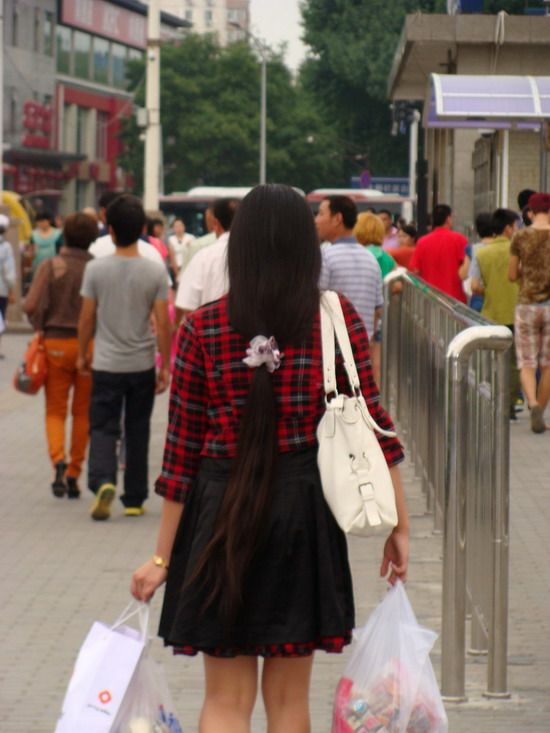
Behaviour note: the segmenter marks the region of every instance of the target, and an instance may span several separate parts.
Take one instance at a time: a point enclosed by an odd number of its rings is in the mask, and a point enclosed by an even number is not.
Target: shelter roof
[[[430,76],[431,88],[429,97],[430,103],[425,106],[424,126],[428,127],[525,128],[539,127],[540,120],[550,118],[550,76],[486,75],[444,75],[435,73]]]
[[[527,68],[540,50],[548,53],[550,33],[550,17],[536,16],[509,16],[503,12],[498,15],[464,15],[424,14],[419,12],[407,16],[395,54],[392,68],[388,81],[388,96],[393,100],[424,100],[431,73],[451,74],[466,71],[480,74],[495,73],[496,69],[490,67],[498,50],[512,47],[516,66],[514,72],[527,74],[535,72],[540,68],[540,57],[537,67]],[[470,56],[469,69],[462,68],[460,61],[462,51],[471,51],[477,48],[480,53],[479,68],[472,68]]]

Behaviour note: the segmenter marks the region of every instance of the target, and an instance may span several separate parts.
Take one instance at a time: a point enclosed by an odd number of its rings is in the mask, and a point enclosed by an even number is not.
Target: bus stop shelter
[[[531,94],[528,78],[550,73],[550,18],[500,14],[429,14],[418,12],[407,15],[395,51],[392,69],[388,78],[388,98],[392,104],[408,103],[421,104],[424,118],[418,185],[430,211],[435,203],[448,203],[454,208],[456,227],[468,235],[472,233],[476,214],[500,206],[515,208],[517,194],[524,188],[540,189],[549,187],[542,185],[540,119],[546,117],[547,92],[544,86]],[[518,92],[508,86],[500,95],[504,100],[496,100],[506,77],[522,76]],[[461,79],[436,85],[432,75]],[[508,148],[508,195],[506,199],[506,176],[502,175],[505,169]],[[536,115],[536,99],[541,102],[542,115]],[[526,96],[528,106],[521,107]],[[484,101],[492,103],[488,110]]]
[[[498,130],[502,131],[500,150],[497,159],[497,172],[500,205],[506,206],[509,198],[510,150],[509,130],[529,130],[539,133],[540,145],[540,163],[539,190],[546,190],[548,181],[548,132],[547,121],[550,117],[550,76],[472,75],[458,75],[431,73],[430,78],[430,87],[424,111],[424,128],[429,129],[461,129],[473,128],[484,132]]]

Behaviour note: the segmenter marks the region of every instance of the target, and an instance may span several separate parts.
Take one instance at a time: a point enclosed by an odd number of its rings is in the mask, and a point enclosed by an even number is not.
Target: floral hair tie
[[[242,360],[248,367],[255,368],[264,364],[269,372],[272,373],[280,367],[282,359],[284,355],[280,351],[274,337],[266,337],[262,335],[258,335],[251,340],[246,352],[248,356]]]

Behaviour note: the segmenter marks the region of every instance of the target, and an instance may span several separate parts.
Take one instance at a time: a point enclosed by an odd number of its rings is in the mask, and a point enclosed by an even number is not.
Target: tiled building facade
[[[63,213],[94,204],[104,188],[125,188],[132,184],[116,162],[122,146],[119,137],[121,120],[133,112],[133,101],[127,89],[126,67],[131,61],[142,57],[146,44],[146,5],[134,0],[6,0],[4,7],[5,24],[4,74],[4,188],[29,196],[35,203]],[[161,36],[166,37],[179,33],[187,23],[164,12],[161,21]]]

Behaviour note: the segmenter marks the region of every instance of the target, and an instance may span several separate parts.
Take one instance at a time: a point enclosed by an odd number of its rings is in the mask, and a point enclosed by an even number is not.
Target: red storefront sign
[[[26,147],[44,149],[49,149],[51,145],[50,137],[52,128],[53,109],[28,99],[23,106],[23,116],[22,125],[25,131],[21,138],[21,144]]]
[[[88,32],[101,35],[126,45],[141,48],[146,48],[146,17],[124,8],[116,6],[104,0],[62,0],[61,23],[79,28]]]

